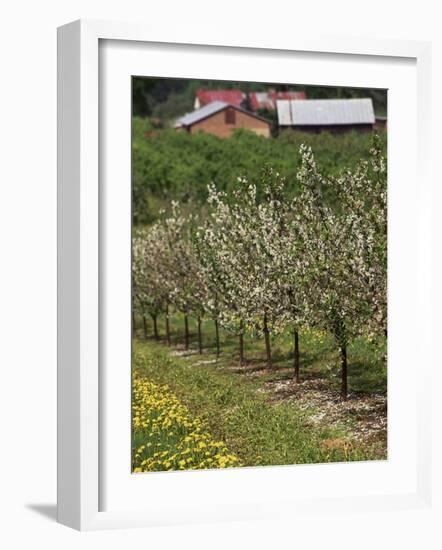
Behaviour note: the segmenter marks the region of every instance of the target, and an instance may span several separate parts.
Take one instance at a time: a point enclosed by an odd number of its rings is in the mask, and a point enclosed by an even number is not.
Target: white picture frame
[[[264,517],[263,506],[268,498],[277,517],[294,513],[329,510],[338,505],[341,510],[371,510],[427,507],[431,500],[431,460],[430,403],[427,390],[430,386],[431,357],[425,347],[430,330],[428,324],[431,299],[429,282],[431,277],[428,247],[424,244],[429,241],[431,186],[427,169],[431,108],[427,83],[430,77],[430,47],[429,43],[333,37],[312,39],[298,34],[295,38],[281,37],[280,42],[269,45],[258,39],[254,42],[229,41],[213,44],[190,40],[185,34],[169,36],[154,33],[136,24],[92,21],[76,21],[60,28],[58,32],[58,274],[58,522],[82,530]],[[100,307],[103,296],[102,232],[107,227],[100,223],[103,190],[100,186],[100,114],[104,107],[100,103],[100,46],[105,40],[127,45],[166,44],[172,53],[184,48],[227,48],[231,56],[244,54],[245,50],[283,56],[285,52],[302,52],[320,56],[368,56],[390,61],[409,59],[416,65],[417,95],[415,107],[417,115],[417,147],[414,151],[419,175],[417,218],[418,235],[412,253],[420,268],[416,271],[414,310],[423,320],[416,328],[422,341],[419,351],[422,358],[420,376],[416,383],[416,407],[411,410],[416,428],[414,468],[416,482],[411,489],[368,492],[364,495],[343,494],[338,491],[296,501],[270,490],[272,479],[267,477],[262,498],[250,498],[246,509],[227,505],[213,506],[206,501],[190,505],[187,511],[178,507],[128,507],[127,502],[104,511],[100,486],[103,482],[103,450],[102,415],[107,413],[100,400],[102,368],[100,341],[102,326]],[[196,474],[204,485],[216,484],[214,472],[186,472],[167,477],[168,491],[173,490],[173,485]],[[221,482],[242,483],[247,477],[254,482],[252,469],[240,469],[233,473],[234,478]],[[292,466],[273,470],[281,485],[289,478]],[[158,492],[167,483],[164,476],[155,480]],[[329,468],[327,476],[333,476],[338,469]],[[315,477],[313,473],[305,471],[303,475]]]

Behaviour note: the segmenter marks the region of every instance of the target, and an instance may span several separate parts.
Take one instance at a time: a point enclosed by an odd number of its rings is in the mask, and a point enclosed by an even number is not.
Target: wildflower
[[[214,441],[206,427],[200,419],[193,417],[187,407],[180,402],[167,386],[160,386],[149,381],[142,376],[141,372],[136,370],[133,376],[133,430],[139,440],[140,435],[146,439],[134,449],[133,460],[133,472],[142,472],[188,468],[197,469],[212,467],[228,467],[241,465],[238,458],[229,453],[223,441]],[[165,443],[164,435],[167,441],[173,440],[173,443]]]

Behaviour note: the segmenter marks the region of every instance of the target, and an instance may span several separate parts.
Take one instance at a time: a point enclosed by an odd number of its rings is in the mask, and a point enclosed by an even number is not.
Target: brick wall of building
[[[266,137],[270,137],[270,125],[266,122],[242,112],[234,109],[226,109],[194,124],[190,128],[190,133],[196,133],[199,131],[203,131],[222,137],[229,137],[234,130],[240,128],[248,129],[258,134]],[[234,123],[230,117],[234,116]]]

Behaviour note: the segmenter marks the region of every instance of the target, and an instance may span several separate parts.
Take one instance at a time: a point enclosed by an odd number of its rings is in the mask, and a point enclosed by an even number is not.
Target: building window
[[[234,125],[236,122],[236,113],[234,109],[228,108],[230,109],[226,109],[225,114],[225,123],[228,124]]]

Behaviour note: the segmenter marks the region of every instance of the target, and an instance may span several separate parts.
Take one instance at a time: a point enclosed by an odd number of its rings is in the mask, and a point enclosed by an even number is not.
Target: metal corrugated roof
[[[305,100],[301,101],[291,100],[277,100],[278,123],[282,126],[333,125],[348,124],[373,124],[375,121],[375,117],[371,98],[364,98],[360,99],[345,99]]]
[[[213,114],[225,108],[229,104],[221,101],[215,101],[198,109],[181,117],[176,120],[175,126],[188,126]]]
[[[277,100],[276,103],[277,108],[278,122],[280,126],[290,126],[294,123],[292,122],[291,109],[291,100]]]
[[[269,94],[273,101],[276,101],[280,99],[283,100],[302,100],[306,99],[306,93],[303,91],[273,91],[275,92],[270,92]]]
[[[270,91],[268,92],[252,92],[249,94],[250,102],[252,110],[256,110],[261,108],[270,110],[274,110],[276,107],[276,102],[278,99],[295,100],[305,99],[306,97],[305,92],[301,91]]]
[[[270,109],[268,110],[274,109],[274,104],[269,96],[268,92],[251,92],[249,95],[249,102],[251,109],[255,111],[261,108],[266,109]]]
[[[175,123],[174,127],[188,126],[193,124],[229,107],[235,110],[262,121],[270,125],[270,121],[254,113],[237,106],[225,102],[215,101],[182,117],[177,119]]]

